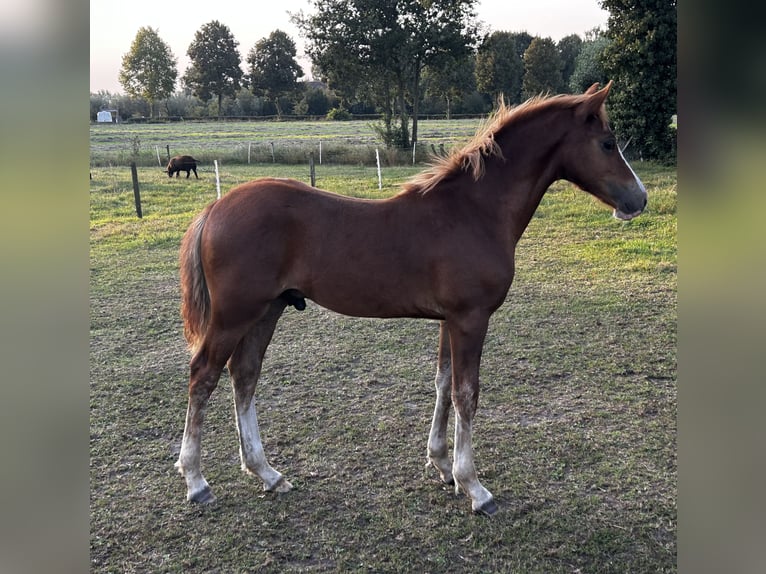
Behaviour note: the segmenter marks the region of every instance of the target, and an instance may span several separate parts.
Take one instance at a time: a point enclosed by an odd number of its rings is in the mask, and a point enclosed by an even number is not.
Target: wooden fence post
[[[142,213],[140,196],[136,163],[132,161],[130,164],[132,179],[136,211],[138,218],[142,218]]]
[[[315,188],[315,171],[314,152],[312,151],[309,156],[310,170],[310,176],[311,186]]]

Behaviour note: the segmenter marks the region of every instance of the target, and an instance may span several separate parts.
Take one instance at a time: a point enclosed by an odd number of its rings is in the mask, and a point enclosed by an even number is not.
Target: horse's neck
[[[528,136],[522,133],[516,135],[503,147],[503,158],[494,158],[487,167],[486,177],[495,182],[492,187],[498,206],[498,215],[506,220],[502,224],[507,228],[509,236],[507,240],[515,244],[524,232],[540,203],[545,192],[551,184],[560,178],[555,150],[561,135],[554,132],[541,132],[539,130]]]

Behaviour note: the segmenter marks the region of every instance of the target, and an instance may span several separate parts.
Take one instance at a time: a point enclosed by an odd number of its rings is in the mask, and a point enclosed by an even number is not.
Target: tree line
[[[343,119],[363,114],[380,117],[376,130],[387,146],[408,147],[418,140],[418,119],[423,116],[489,113],[499,98],[513,105],[541,93],[579,93],[595,82],[615,81],[614,96],[610,102],[611,119],[618,134],[646,159],[674,159],[674,132],[669,129],[670,117],[676,113],[676,0],[600,0],[601,7],[610,12],[606,30],[593,29],[582,38],[574,33],[558,41],[521,32],[483,32],[475,13],[476,0],[310,0],[311,12],[290,15],[306,42],[306,54],[311,60],[314,81],[302,81],[306,74],[298,62],[295,41],[279,29],[249,48],[243,65],[238,43],[227,26],[216,20],[201,26],[187,50],[191,64],[179,79],[175,56],[156,30],[142,26],[123,58],[119,78],[126,94],[91,93],[91,120],[100,109],[118,109],[123,121],[135,116],[200,118],[207,117],[307,115]]]

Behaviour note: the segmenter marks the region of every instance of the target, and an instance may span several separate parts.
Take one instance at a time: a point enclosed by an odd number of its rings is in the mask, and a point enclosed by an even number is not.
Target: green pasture
[[[481,388],[474,443],[479,478],[495,495],[501,510],[490,518],[470,514],[470,501],[440,483],[434,470],[425,468],[427,434],[433,409],[437,327],[434,321],[357,319],[340,316],[310,303],[305,311],[286,310],[269,349],[256,398],[267,457],[297,488],[284,496],[263,492],[259,481],[240,471],[231,389],[225,373],[209,405],[203,441],[203,469],[219,501],[206,508],[186,503],[184,479],[174,469],[183,430],[189,358],[182,335],[177,260],[180,238],[195,214],[216,195],[214,174],[206,167],[198,179],[170,178],[152,161],[138,162],[143,218],[136,217],[130,171],[125,162],[100,159],[108,136],[118,148],[132,133],[148,146],[174,140],[172,151],[185,152],[192,131],[176,132],[177,125],[93,126],[90,192],[90,546],[91,572],[384,572],[655,573],[676,571],[676,171],[648,163],[633,164],[649,191],[649,211],[628,223],[613,219],[609,209],[567,183],[556,183],[546,195],[517,250],[517,274],[507,300],[493,317],[482,359]],[[374,164],[316,165],[317,186],[358,197],[387,197],[422,166],[383,166],[383,190],[379,190]],[[272,175],[309,181],[308,164],[236,163],[221,161],[221,192],[255,177]],[[225,130],[284,130],[284,140],[320,139],[314,124],[224,124]],[[360,130],[360,125],[318,121],[328,130]],[[213,142],[213,130],[199,136],[201,154]],[[208,130],[207,126],[188,123],[182,130]]]
[[[214,159],[222,164],[295,163],[308,163],[308,155],[313,152],[318,164],[321,155],[324,163],[361,164],[376,165],[375,149],[379,148],[383,164],[412,164],[412,150],[391,151],[381,144],[373,127],[377,120],[365,121],[272,121],[178,122],[167,124],[90,124],[91,167],[126,165],[133,161],[142,166],[166,165],[168,146],[172,156],[182,154],[192,155],[211,170]],[[456,142],[464,141],[475,133],[479,120],[420,120],[419,125],[419,142],[416,148],[416,162],[421,162],[441,146],[447,149]]]

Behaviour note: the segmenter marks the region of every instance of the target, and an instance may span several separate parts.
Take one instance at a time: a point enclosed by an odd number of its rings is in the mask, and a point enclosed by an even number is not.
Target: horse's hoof
[[[282,476],[273,486],[269,488],[264,489],[269,492],[284,493],[288,492],[293,489],[293,485]]]
[[[207,505],[213,503],[216,499],[209,486],[206,486],[204,489],[188,497],[189,502]]]
[[[487,516],[492,516],[498,511],[498,507],[493,498],[490,499],[478,507],[473,509],[474,513],[479,514],[483,514]]]
[[[426,468],[433,467],[438,472],[440,479],[442,483],[448,486],[452,486],[456,484],[455,483],[452,473],[448,471],[442,471],[439,467],[433,460],[429,458],[426,463]]]

